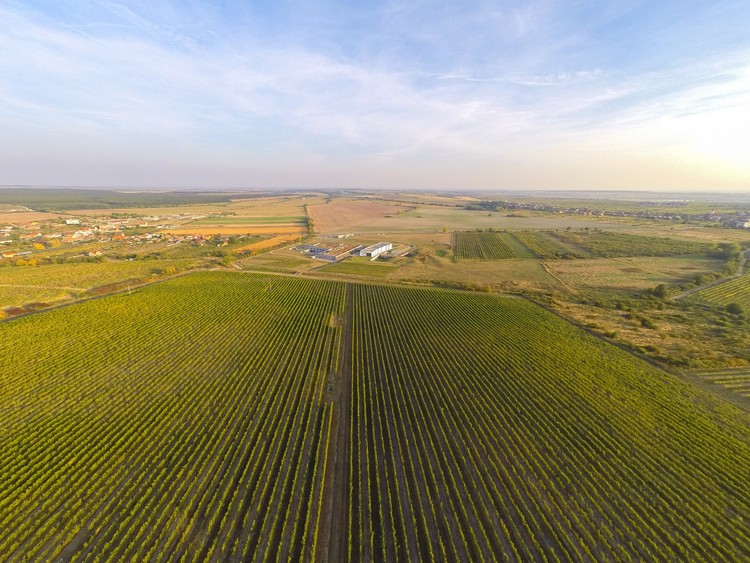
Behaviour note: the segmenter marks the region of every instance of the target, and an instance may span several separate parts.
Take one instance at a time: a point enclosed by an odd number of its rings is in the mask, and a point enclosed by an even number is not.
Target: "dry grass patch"
[[[0,212],[0,224],[16,223],[21,224],[36,222],[53,221],[62,219],[71,215],[65,214],[39,212],[22,212],[8,212],[4,213]]]
[[[243,253],[249,253],[262,251],[268,249],[278,247],[295,241],[299,238],[289,235],[278,235],[265,240],[256,242],[251,244],[234,249],[232,252],[236,254]]]
[[[697,275],[719,271],[722,267],[721,260],[695,256],[676,258],[643,257],[627,258],[611,258],[576,260],[554,260],[545,263],[550,272],[568,286],[583,289],[606,289],[639,290],[652,288],[659,284],[677,284],[685,282]]]
[[[407,209],[401,205],[378,201],[342,200],[334,200],[328,203],[319,205],[308,205],[308,213],[314,222],[316,232],[324,234],[349,232],[355,230],[376,220],[385,218],[390,215],[395,215]]]

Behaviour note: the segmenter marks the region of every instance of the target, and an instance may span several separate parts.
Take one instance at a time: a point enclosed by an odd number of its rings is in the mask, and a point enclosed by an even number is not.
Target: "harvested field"
[[[0,224],[9,224],[13,223],[20,224],[26,224],[26,223],[56,220],[61,218],[70,217],[70,215],[65,215],[56,213],[36,212],[31,211],[27,212],[0,212]]]
[[[298,239],[298,237],[287,235],[279,235],[235,249],[232,252],[236,254],[256,252],[281,246],[287,243],[290,243]]]
[[[308,212],[315,224],[315,231],[321,234],[340,233],[353,231],[375,220],[382,219],[390,215],[395,215],[409,208],[400,205],[376,201],[363,201],[336,200],[322,205],[308,205]]]
[[[290,225],[264,226],[255,226],[251,225],[243,226],[202,225],[191,228],[189,226],[173,229],[165,229],[164,232],[182,235],[202,235],[206,236],[215,234],[230,235],[248,234],[249,235],[277,235],[284,234],[300,236],[306,234],[307,231],[305,227]]]

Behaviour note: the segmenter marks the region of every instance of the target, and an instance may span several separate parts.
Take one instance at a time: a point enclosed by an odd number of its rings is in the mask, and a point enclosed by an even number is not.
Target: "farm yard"
[[[434,289],[394,287],[261,274],[199,272],[122,294],[0,323],[0,468],[0,558],[7,560],[301,560],[590,560],[594,559],[742,561],[750,549],[750,532],[742,518],[750,512],[750,429],[742,412],[594,337],[523,299]]]

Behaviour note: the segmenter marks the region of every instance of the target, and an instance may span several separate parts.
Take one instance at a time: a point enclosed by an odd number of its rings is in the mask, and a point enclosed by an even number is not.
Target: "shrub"
[[[741,315],[745,312],[741,304],[734,302],[731,303],[729,303],[726,307],[726,311],[731,314],[734,315]]]

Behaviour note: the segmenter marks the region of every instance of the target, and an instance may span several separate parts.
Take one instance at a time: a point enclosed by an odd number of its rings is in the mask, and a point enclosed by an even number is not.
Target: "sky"
[[[443,0],[244,0],[0,1],[0,185],[55,185],[140,187],[280,188],[575,189],[709,191],[750,191],[750,2],[746,0],[541,1]]]

